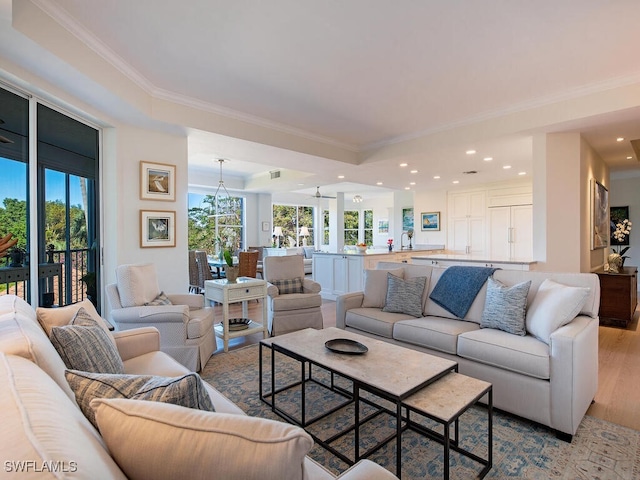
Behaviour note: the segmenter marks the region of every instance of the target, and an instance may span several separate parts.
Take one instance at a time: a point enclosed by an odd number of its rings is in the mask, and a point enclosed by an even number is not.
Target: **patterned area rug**
[[[556,439],[555,434],[544,427],[500,411],[494,411],[493,468],[485,478],[531,479],[541,480],[554,479],[640,479],[640,432],[588,416],[584,418],[571,444]],[[203,379],[219,390],[251,416],[281,420],[259,397],[258,345],[253,345],[238,350],[214,355],[201,373]],[[442,445],[414,432],[408,431],[403,434],[402,451],[402,479],[443,478]],[[460,418],[460,445],[484,459],[487,451],[486,439],[487,413],[484,407],[473,407]],[[361,445],[365,446],[387,436],[394,428],[394,419],[381,414],[361,433]],[[348,423],[353,416],[349,406],[315,425],[313,433],[324,439]],[[307,408],[309,412],[326,411],[327,407],[340,401],[339,397],[326,389],[310,387],[307,391]],[[452,451],[451,466],[451,479],[474,478],[481,469],[480,464]],[[316,444],[309,455],[337,475],[347,468],[347,464],[320,446]],[[300,365],[279,355],[277,382],[283,384],[299,377]],[[395,442],[391,442],[368,458],[395,473]],[[293,389],[278,397],[278,403],[293,414],[300,403],[300,390]],[[351,457],[354,450],[353,438],[348,435],[332,446]],[[271,375],[267,368],[265,375]]]

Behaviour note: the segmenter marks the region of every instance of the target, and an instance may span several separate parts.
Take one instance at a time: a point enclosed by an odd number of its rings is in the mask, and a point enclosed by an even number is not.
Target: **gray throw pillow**
[[[303,283],[301,277],[296,278],[290,279],[274,280],[269,282],[274,285],[278,288],[279,294],[284,295],[284,294],[303,293]]]
[[[480,328],[490,328],[502,330],[509,333],[524,336],[526,335],[525,320],[527,297],[531,283],[531,281],[520,283],[513,286],[509,287],[489,276],[488,280],[485,304],[480,324]]]
[[[119,374],[124,373],[124,365],[116,347],[105,330],[82,306],[71,321],[69,325],[52,327],[50,340],[67,368],[91,372]]]
[[[426,277],[416,277],[406,280],[398,277],[390,273],[387,273],[387,280],[388,284],[386,297],[383,311],[395,313],[403,313],[417,317],[422,317],[422,298],[426,283]]]
[[[146,306],[155,306],[168,305],[172,305],[172,303],[164,292],[160,292],[157,297],[153,300],[144,304]]]
[[[147,375],[107,374],[94,373],[72,370],[65,370],[65,376],[76,397],[77,402],[85,416],[97,428],[94,412],[90,405],[91,400],[98,398],[122,398],[163,402],[206,411],[215,411],[210,398],[199,375],[195,373],[191,373],[175,378]]]

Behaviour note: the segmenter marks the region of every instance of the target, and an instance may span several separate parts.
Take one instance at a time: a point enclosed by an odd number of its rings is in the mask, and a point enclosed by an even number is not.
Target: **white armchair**
[[[267,292],[268,312],[268,325],[269,333],[273,336],[311,327],[318,329],[323,329],[323,318],[321,309],[322,299],[319,293],[321,289],[320,284],[305,276],[303,259],[302,255],[289,255],[285,256],[267,256],[264,260],[264,277],[269,283]],[[288,291],[296,291],[299,293],[288,293]]]
[[[204,305],[204,296],[195,294],[169,294],[163,295],[158,285],[154,264],[141,264],[139,265],[122,265],[116,268],[117,282],[106,286],[106,294],[111,307],[110,318],[122,330],[151,326],[157,328],[160,333],[160,349],[174,358],[192,371],[200,371],[216,349],[216,343],[213,326],[214,320],[213,309]]]

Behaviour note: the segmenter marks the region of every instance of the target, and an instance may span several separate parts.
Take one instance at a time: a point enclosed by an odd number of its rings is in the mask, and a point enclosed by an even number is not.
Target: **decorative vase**
[[[225,272],[227,280],[230,283],[235,283],[237,280],[239,272],[239,267],[237,266],[226,266],[225,268]]]
[[[608,257],[609,268],[609,272],[612,273],[618,273],[621,271],[624,260],[619,254],[615,253],[611,253]]]
[[[391,244],[390,243],[388,248],[390,253],[391,251],[392,253],[393,247],[393,245]]]

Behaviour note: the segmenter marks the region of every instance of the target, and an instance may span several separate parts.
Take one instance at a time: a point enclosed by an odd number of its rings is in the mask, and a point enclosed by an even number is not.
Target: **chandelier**
[[[363,200],[362,196],[358,195],[355,195],[353,198],[353,202],[356,203],[361,203]]]
[[[210,218],[231,217],[237,217],[237,215],[233,209],[232,201],[221,202],[222,198],[230,199],[230,195],[225,186],[222,173],[222,167],[225,160],[223,159],[218,159],[219,165],[219,183],[214,195],[212,206],[213,208],[209,215]]]

